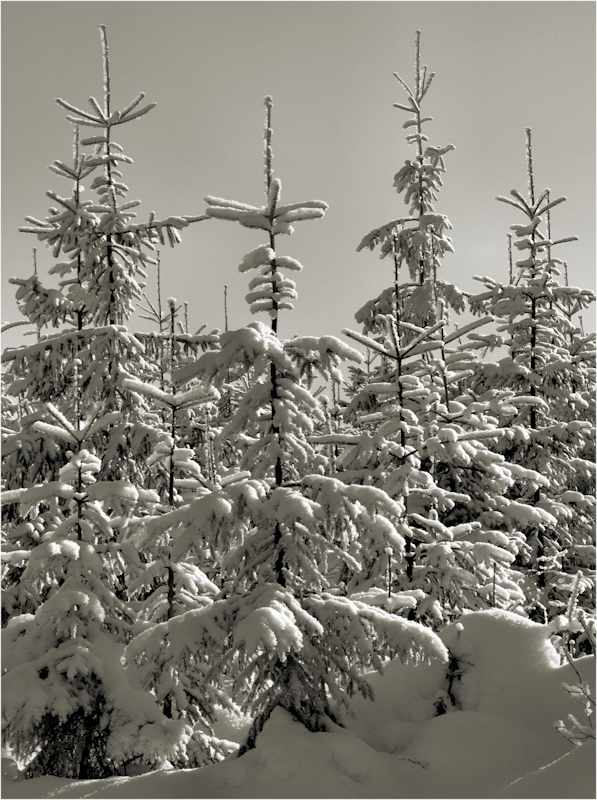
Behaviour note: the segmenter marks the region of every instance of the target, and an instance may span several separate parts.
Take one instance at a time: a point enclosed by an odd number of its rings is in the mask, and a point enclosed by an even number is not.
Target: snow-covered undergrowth
[[[595,796],[595,740],[576,748],[555,729],[553,723],[581,712],[561,683],[578,684],[578,677],[569,664],[563,664],[549,637],[550,628],[504,611],[485,611],[468,614],[440,634],[453,657],[448,678],[445,663],[402,664],[398,659],[387,664],[383,676],[374,673],[369,678],[375,692],[375,702],[354,698],[354,717],[345,719],[346,729],[330,724],[328,732],[312,733],[279,707],[274,711],[257,740],[256,747],[239,758],[233,756],[219,764],[196,770],[164,770],[135,777],[87,781],[71,781],[48,777],[16,782],[9,762],[3,772],[2,794],[3,798],[200,798],[386,798],[589,798]],[[230,717],[217,725],[218,736],[241,740],[247,729]],[[593,684],[595,657],[584,657],[573,662],[583,681]],[[437,709],[445,707],[448,712],[438,715]]]

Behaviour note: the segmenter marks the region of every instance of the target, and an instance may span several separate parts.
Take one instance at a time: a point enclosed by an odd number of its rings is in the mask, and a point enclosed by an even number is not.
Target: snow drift
[[[287,712],[276,708],[257,740],[256,747],[242,756],[197,770],[164,770],[135,777],[87,781],[70,781],[47,777],[21,782],[9,761],[3,771],[3,798],[317,798],[589,798],[595,796],[595,749],[593,741],[576,748],[553,727],[554,721],[580,711],[561,683],[579,683],[570,664],[561,665],[559,656],[550,639],[551,629],[511,613],[493,610],[467,614],[440,634],[453,656],[448,672],[442,663],[403,665],[398,659],[387,663],[383,674],[368,675],[376,696],[375,702],[354,698],[354,717],[345,719],[345,729],[330,723],[327,733],[310,733]],[[246,730],[238,719],[219,720],[218,735],[241,741]],[[594,657],[583,657],[573,663],[583,681],[593,682]],[[450,694],[456,705],[446,700]]]

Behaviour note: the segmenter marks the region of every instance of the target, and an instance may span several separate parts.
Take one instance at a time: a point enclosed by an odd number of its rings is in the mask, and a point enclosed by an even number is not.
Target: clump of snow
[[[448,627],[441,636],[459,662],[462,673],[455,692],[463,710],[473,710],[507,717],[513,721],[532,724],[538,721],[537,714],[545,715],[537,707],[537,694],[547,679],[547,691],[553,671],[560,667],[560,658],[550,640],[551,628],[505,611],[493,610],[466,615],[458,625]],[[553,706],[550,702],[545,722],[550,725]],[[530,693],[529,681],[536,689]]]
[[[438,661],[402,664],[398,658],[386,664],[383,675],[374,672],[366,677],[375,691],[375,701],[354,697],[354,717],[345,719],[345,729],[330,722],[326,733],[311,733],[285,710],[276,707],[257,739],[255,748],[242,755],[198,770],[163,770],[135,777],[82,782],[43,778],[16,782],[8,768],[3,779],[3,797],[108,798],[291,798],[594,798],[595,775],[594,742],[576,748],[553,728],[553,721],[579,709],[561,683],[575,684],[579,678],[568,663],[562,665],[550,638],[551,629],[511,613],[494,610],[467,614],[440,634],[452,657],[450,665]],[[228,715],[220,724],[218,735],[240,740],[246,731],[247,719]],[[573,661],[583,681],[593,682],[594,656]]]

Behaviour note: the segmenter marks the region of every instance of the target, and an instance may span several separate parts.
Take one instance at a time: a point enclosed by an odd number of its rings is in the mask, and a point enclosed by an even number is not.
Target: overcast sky
[[[54,97],[87,109],[89,95],[102,99],[102,69],[99,24],[106,24],[111,58],[112,108],[123,108],[141,91],[158,106],[145,117],[116,129],[116,139],[135,163],[123,169],[130,200],[141,199],[140,222],[153,210],[158,216],[203,214],[206,194],[258,205],[263,202],[263,98],[273,95],[274,169],[282,184],[282,203],[321,199],[331,206],[323,220],[298,223],[292,237],[279,237],[279,252],[302,261],[295,310],[280,317],[280,336],[338,334],[344,326],[355,328],[354,312],[392,282],[392,265],[374,253],[355,251],[365,233],[405,213],[406,207],[393,188],[393,176],[414,153],[401,126],[408,116],[391,105],[406,100],[394,71],[412,85],[415,29],[421,29],[421,62],[437,73],[422,110],[435,119],[425,127],[431,144],[456,146],[446,157],[447,170],[436,210],[451,219],[455,254],[445,257],[442,277],[469,292],[481,287],[471,276],[482,274],[507,280],[506,235],[511,224],[525,222],[515,209],[494,200],[514,188],[526,194],[525,127],[532,127],[535,186],[569,198],[552,213],[552,236],[580,236],[554,253],[568,261],[571,285],[595,288],[595,2],[131,2],[2,2],[2,322],[20,319],[7,278],[32,274],[32,247],[38,246],[38,267],[42,281],[53,258],[32,235],[16,232],[26,216],[44,217],[51,202],[44,196],[47,189],[70,196],[71,186],[46,168],[55,159],[71,161],[72,127]],[[265,242],[264,235],[229,222],[209,220],[184,231],[182,245],[162,251],[162,295],[190,301],[190,327],[224,328],[223,287],[228,284],[229,327],[242,327],[253,319],[244,300],[249,278],[237,272],[244,253]],[[20,342],[19,332],[4,335],[4,347]],[[147,292],[155,300],[155,276],[150,276]]]

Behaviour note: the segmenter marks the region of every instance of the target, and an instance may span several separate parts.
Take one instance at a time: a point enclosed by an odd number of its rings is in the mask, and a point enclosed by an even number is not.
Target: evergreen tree
[[[301,379],[301,361],[316,365],[325,374],[334,373],[339,359],[358,359],[358,354],[335,337],[300,337],[287,344],[278,338],[279,311],[292,308],[296,285],[281,270],[302,268],[294,259],[279,254],[276,236],[293,232],[292,223],[322,217],[328,205],[319,201],[280,205],[281,182],[272,175],[271,100],[268,96],[265,136],[266,204],[259,207],[208,196],[209,215],[266,231],[269,241],[244,256],[239,271],[258,270],[246,298],[254,313],[264,311],[270,316],[270,326],[257,322],[220,336],[221,349],[203,354],[199,359],[174,373],[175,386],[197,378],[205,388],[223,389],[231,373],[251,373],[250,387],[215,440],[216,451],[230,440],[241,456],[237,467],[187,508],[169,515],[178,553],[208,548],[222,569],[220,597],[202,610],[188,612],[164,625],[153,646],[165,653],[161,673],[171,673],[190,650],[196,664],[204,662],[207,684],[229,680],[232,696],[256,720],[241,753],[250,747],[275,706],[283,706],[311,730],[324,730],[328,718],[334,719],[355,689],[371,695],[361,670],[368,666],[381,667],[382,655],[446,656],[444,647],[431,631],[339,594],[333,586],[338,563],[356,563],[349,549],[359,550],[359,527],[367,527],[376,538],[400,546],[402,541],[388,518],[397,508],[384,492],[325,477],[326,460],[309,441],[316,420],[326,422],[319,405]],[[134,640],[126,651],[135,660],[145,659]],[[146,523],[148,530],[168,524],[167,516]]]
[[[516,563],[525,576],[526,605],[543,621],[563,613],[569,601],[579,567],[583,573],[577,599],[581,607],[594,612],[594,586],[592,581],[595,499],[595,334],[585,335],[573,318],[595,302],[595,293],[568,285],[568,265],[552,254],[552,248],[578,237],[552,238],[550,212],[567,198],[550,199],[549,189],[535,194],[530,129],[526,129],[528,197],[513,189],[510,197],[497,197],[524,214],[526,223],[512,225],[515,247],[525,257],[516,262],[507,285],[488,277],[478,278],[487,290],[469,300],[474,313],[491,313],[499,320],[498,337],[479,337],[477,346],[493,350],[501,345],[507,347],[507,355],[499,360],[476,363],[470,386],[475,395],[492,390],[508,397],[508,406],[501,409],[499,423],[508,433],[497,444],[498,451],[513,463],[536,471],[548,479],[543,486],[512,497],[543,516],[527,534]]]
[[[28,219],[30,231],[51,248],[54,257],[67,256],[49,270],[62,278],[59,289],[45,289],[36,273],[27,280],[16,279],[18,308],[38,330],[37,343],[5,351],[7,393],[18,400],[18,415],[3,432],[3,504],[5,555],[3,616],[6,662],[4,678],[4,740],[29,767],[29,774],[53,774],[68,777],[104,777],[111,764],[139,757],[150,763],[183,755],[192,729],[185,723],[168,720],[149,693],[136,689],[124,671],[120,657],[135,628],[134,586],[147,568],[130,533],[136,520],[152,513],[161,498],[148,484],[148,458],[167,438],[146,400],[126,387],[125,380],[157,375],[157,367],[147,359],[142,342],[124,326],[142,293],[142,282],[157,242],[176,244],[179,230],[204,217],[172,217],[140,224],[133,222],[138,201],[127,202],[120,166],[131,161],[113,139],[113,127],[142,117],[154,104],[141,107],[142,93],[122,111],[112,111],[107,39],[104,25],[101,29],[104,67],[104,105],[91,98],[91,114],[59,99],[75,129],[73,166],[56,160],[50,169],[73,184],[70,198],[47,192],[57,205],[45,220]],[[82,200],[83,181],[89,180],[98,200]],[[79,141],[79,126],[96,127],[98,135]],[[42,328],[60,328],[58,333],[41,335]]]
[[[444,334],[448,305],[462,311],[464,297],[455,286],[436,279],[442,256],[452,248],[443,231],[450,227],[446,217],[437,214],[431,202],[436,199],[444,167],[442,154],[453,148],[422,147],[421,125],[431,118],[422,118],[421,103],[433,78],[419,64],[419,36],[417,32],[414,91],[398,77],[409,96],[409,106],[395,105],[413,115],[403,126],[417,128],[406,140],[417,147],[417,161],[408,161],[396,177],[395,186],[410,206],[410,217],[394,221],[368,235],[358,247],[382,245],[381,258],[390,255],[394,262],[394,285],[357,312],[356,319],[363,324],[363,333],[345,330],[346,334],[380,357],[380,365],[365,375],[354,373],[355,390],[344,416],[354,432],[325,438],[347,448],[338,466],[343,480],[371,484],[384,490],[399,506],[397,528],[406,543],[405,552],[387,552],[378,546],[366,546],[365,570],[346,573],[348,591],[368,595],[371,601],[438,627],[464,611],[492,607],[514,609],[525,601],[518,576],[511,568],[524,540],[507,520],[518,515],[518,507],[503,497],[514,486],[514,496],[532,486],[534,491],[548,482],[537,471],[510,464],[494,447],[504,435],[494,414],[507,399],[488,395],[473,398],[466,389],[475,356],[468,344],[456,345],[457,341],[493,319],[487,315],[449,335]],[[406,261],[411,282],[399,283],[399,269]],[[525,524],[523,529],[537,522],[539,511]]]

